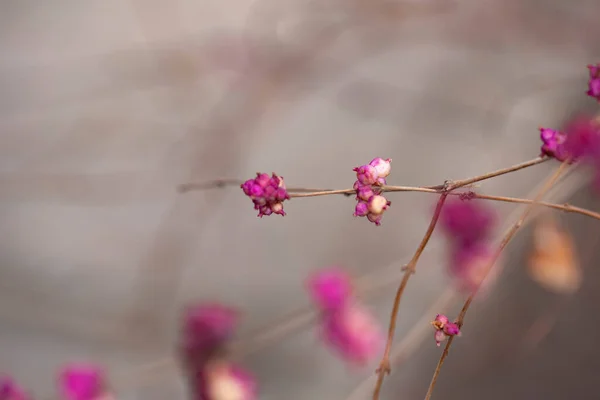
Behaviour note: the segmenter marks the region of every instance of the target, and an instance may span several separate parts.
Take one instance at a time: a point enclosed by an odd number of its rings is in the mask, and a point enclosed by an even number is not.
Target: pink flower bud
[[[0,377],[0,400],[30,400],[31,398],[14,380],[7,376],[2,376],[4,377]]]
[[[377,358],[384,344],[384,338],[382,330],[375,318],[365,309],[356,304],[350,304],[338,310],[322,314],[320,322],[321,332],[326,343],[344,359],[349,363],[355,365],[362,366],[369,363]]]
[[[443,314],[437,314],[435,319],[434,322],[440,324],[440,327],[443,328],[449,321],[448,317]]]
[[[340,268],[333,267],[318,271],[308,278],[307,285],[310,295],[320,309],[327,310],[338,309],[346,305],[352,295],[352,285],[351,280],[348,274]]]
[[[374,159],[368,164],[374,167],[377,173],[380,178],[385,178],[390,174],[391,170],[391,163],[392,159],[383,159],[378,157]]]
[[[359,201],[356,206],[355,209],[355,211],[353,215],[356,217],[363,217],[367,215],[368,213],[368,207],[367,203]]]
[[[380,195],[375,195],[370,198],[368,204],[368,208],[370,213],[376,215],[380,215],[392,204],[384,196]]]
[[[587,95],[596,99],[600,102],[600,63],[595,65],[588,65],[589,73],[590,77],[589,79]]]
[[[356,173],[357,178],[360,183],[364,185],[372,185],[376,183],[379,177],[376,169],[372,166],[367,164],[353,169]]]
[[[59,379],[60,389],[65,400],[97,400],[104,395],[105,389],[104,373],[102,369],[96,366],[87,364],[72,364],[65,367],[62,371]]]
[[[541,149],[541,153],[546,156],[553,157],[560,161],[565,161],[568,157],[567,153],[564,147],[564,144],[566,140],[566,135],[559,131],[547,128],[540,127],[540,137],[543,143]]]
[[[213,360],[205,365],[202,370],[198,373],[195,384],[197,393],[200,400],[256,400],[258,397],[258,386],[254,377],[245,370],[240,367],[225,360]]]
[[[449,322],[447,323],[446,323],[443,329],[443,332],[448,336],[452,336],[459,335],[460,333],[460,329],[458,325],[459,324]]]

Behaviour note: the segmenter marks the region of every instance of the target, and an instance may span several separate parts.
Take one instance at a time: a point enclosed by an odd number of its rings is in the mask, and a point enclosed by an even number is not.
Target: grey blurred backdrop
[[[346,188],[354,182],[351,168],[378,156],[394,158],[391,184],[428,185],[475,175],[535,157],[539,149],[537,125],[558,126],[576,111],[598,107],[584,95],[588,62],[600,61],[600,3],[596,0],[408,0],[124,0],[2,0],[0,8],[0,370],[11,372],[41,398],[52,398],[56,368],[65,361],[94,360],[107,365],[120,399],[184,399],[183,385],[172,357],[180,306],[195,299],[217,299],[244,308],[241,347],[249,351],[243,362],[259,376],[264,400],[346,399],[373,370],[349,371],[317,342],[309,314],[300,314],[300,327],[280,341],[267,341],[254,333],[309,305],[301,283],[309,271],[335,263],[377,285],[385,285],[368,301],[386,325],[397,280],[426,228],[435,198],[420,194],[396,194],[380,228],[352,218],[353,200],[341,197],[294,200],[286,206],[289,216],[257,219],[250,202],[235,188],[179,195],[177,184],[219,178],[248,178],[258,171],[278,171],[291,186]],[[598,337],[598,223],[570,215],[563,220],[574,230],[587,267],[584,287],[574,298],[562,303],[530,283],[523,272],[522,251],[529,241],[526,229],[508,250],[506,273],[488,299],[476,304],[440,378],[434,399],[600,399],[597,388],[600,355],[593,340]],[[402,340],[449,284],[444,272],[443,239],[435,234],[403,301],[397,338]],[[422,399],[440,352],[425,326],[424,342],[410,345],[411,354],[385,382],[384,399]],[[485,183],[481,190],[492,195],[525,196],[553,167],[547,164]],[[520,343],[533,321],[558,304],[561,312],[553,330],[531,353],[520,352]],[[558,189],[553,199],[598,208],[579,179]],[[370,382],[354,393],[355,399],[370,399]],[[516,207],[498,204],[500,213],[507,215]]]

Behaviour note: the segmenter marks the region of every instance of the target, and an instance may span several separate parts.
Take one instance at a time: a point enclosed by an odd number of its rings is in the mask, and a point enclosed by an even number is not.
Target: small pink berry
[[[441,328],[443,328],[449,321],[448,317],[443,314],[437,314],[435,320],[433,321],[441,325]]]
[[[105,390],[104,371],[100,368],[96,366],[87,364],[72,364],[65,367],[60,374],[59,383],[62,394],[65,400],[96,400],[104,395]]]
[[[256,400],[258,397],[258,386],[254,377],[248,372],[240,367],[225,360],[213,360],[206,364],[197,376],[195,384],[199,400]]]
[[[436,346],[440,347],[441,342],[443,342],[447,337],[444,333],[444,332],[440,330],[436,330],[434,334],[434,338],[436,343]]]
[[[379,158],[379,157],[374,159],[368,164],[374,167],[378,175],[378,177],[382,178],[386,178],[391,172],[391,165],[392,159],[388,158],[388,159]]]
[[[380,215],[392,204],[384,196],[380,195],[375,195],[370,198],[368,205],[368,209],[370,214],[376,215]]]
[[[362,187],[361,185],[357,191],[357,199],[362,201],[367,202],[374,196],[375,196],[375,193],[371,186],[367,185],[363,185]]]
[[[370,165],[363,165],[352,170],[356,172],[357,179],[360,183],[364,185],[374,185],[379,177],[376,168]]]
[[[366,202],[359,201],[355,207],[355,211],[353,215],[356,217],[362,217],[366,216],[369,212],[368,210],[368,206]]]
[[[308,290],[312,298],[320,309],[327,310],[339,309],[346,305],[351,298],[353,290],[350,277],[343,269],[336,267],[320,270],[310,276],[307,282]]]
[[[449,322],[447,323],[446,323],[443,329],[443,332],[448,336],[452,336],[459,335],[460,333],[460,329],[458,325],[459,324]]]
[[[7,376],[2,376],[4,377],[0,377],[0,400],[30,400],[30,397],[14,380]]]

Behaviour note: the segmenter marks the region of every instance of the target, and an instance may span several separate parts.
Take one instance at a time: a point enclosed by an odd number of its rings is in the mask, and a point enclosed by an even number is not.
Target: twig
[[[454,196],[461,196],[465,194],[449,191],[470,185],[477,182],[522,169],[539,164],[550,158],[537,158],[532,160],[472,178],[452,182],[448,182],[442,185],[427,187],[401,186],[393,186],[385,185],[381,187],[382,192],[417,192],[439,194],[445,191]],[[353,189],[324,189],[302,188],[289,188],[288,191],[291,198],[315,197],[341,194],[347,196],[351,196],[357,192]],[[237,179],[219,179],[200,183],[191,183],[180,185],[177,190],[182,193],[197,190],[205,190],[240,185],[244,181]],[[570,213],[575,213],[585,215],[600,220],[600,213],[595,212],[579,207],[568,204],[557,204],[539,201],[538,205]],[[531,204],[533,200],[518,198],[501,196],[485,195],[472,192],[468,195],[475,198],[502,202],[526,204]]]
[[[550,159],[545,157],[539,157],[534,159],[502,169],[498,170],[479,176],[453,182],[453,188],[458,188],[470,185],[471,184],[485,180],[516,171],[530,167],[544,162]],[[439,185],[431,188],[435,189],[441,189],[445,186]]]
[[[546,207],[558,210],[569,213],[575,213],[585,215],[595,219],[600,219],[600,213],[591,211],[584,208],[574,206],[568,203],[560,204],[549,203],[549,202],[538,201],[537,205]],[[490,200],[504,202],[526,204],[531,204],[535,202],[533,200],[518,198],[499,196],[484,195],[475,193],[471,194],[474,198]],[[456,193],[451,193],[452,195],[456,195]]]
[[[391,314],[387,341],[384,354],[377,371],[378,375],[377,381],[373,395],[373,400],[378,400],[385,375],[390,373],[390,354],[395,332],[397,321],[397,316],[402,296],[410,278],[416,270],[416,265],[430,238],[435,228],[445,201],[449,192],[443,192],[438,200],[434,214],[426,232],[413,257],[407,265],[401,282],[399,286],[395,297]]]
[[[568,165],[568,162],[564,161],[535,197],[533,201],[524,211],[521,216],[513,226],[508,230],[500,244],[498,249],[495,253],[486,270],[485,277],[489,272],[491,268],[493,268],[500,255],[531,213],[535,206],[552,187]],[[430,400],[432,394],[443,364],[449,353],[450,348],[453,342],[454,336],[451,336],[448,340],[435,370],[424,400]],[[479,285],[467,299],[457,319],[457,324],[462,327],[466,313],[470,307],[481,284]]]

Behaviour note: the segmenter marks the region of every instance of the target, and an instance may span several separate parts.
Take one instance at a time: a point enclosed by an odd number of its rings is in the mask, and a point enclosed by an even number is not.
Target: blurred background
[[[597,104],[585,96],[588,63],[600,61],[600,2],[593,0],[368,0],[53,0],[3,0],[0,5],[0,370],[9,372],[42,399],[53,398],[56,368],[66,361],[94,360],[107,366],[120,399],[184,399],[185,393],[173,352],[181,306],[193,300],[216,299],[244,309],[240,345],[247,353],[242,361],[259,376],[263,399],[370,399],[372,369],[350,371],[318,342],[308,313],[303,281],[311,270],[338,264],[379,288],[364,296],[386,325],[401,266],[408,261],[426,229],[435,198],[428,194],[396,193],[380,227],[352,218],[353,200],[343,197],[297,199],[286,205],[287,216],[257,219],[250,201],[236,188],[177,194],[177,184],[221,178],[250,178],[256,171],[277,172],[293,187],[348,188],[355,178],[351,169],[378,156],[394,158],[389,184],[432,185],[479,174],[533,158],[539,153],[538,125],[558,127],[576,112],[597,110]],[[507,250],[505,273],[487,298],[476,303],[440,377],[434,399],[596,399],[600,354],[594,344],[598,329],[598,221],[570,215],[560,218],[573,232],[585,269],[583,288],[570,299],[557,299],[529,281],[523,270],[524,251],[530,240],[527,228]],[[403,299],[397,339],[403,339],[450,284],[445,274],[443,238],[435,234]],[[422,399],[440,353],[428,328],[384,384],[383,399]],[[484,183],[480,190],[488,195],[525,196],[553,169],[553,162]],[[598,200],[590,195],[583,175],[575,174],[555,191],[552,200],[598,209]],[[554,328],[527,352],[522,342],[539,317]],[[300,315],[281,341],[255,334],[289,319],[289,315]],[[516,206],[497,203],[497,211],[508,217]],[[453,315],[461,304],[452,301],[448,312]]]

